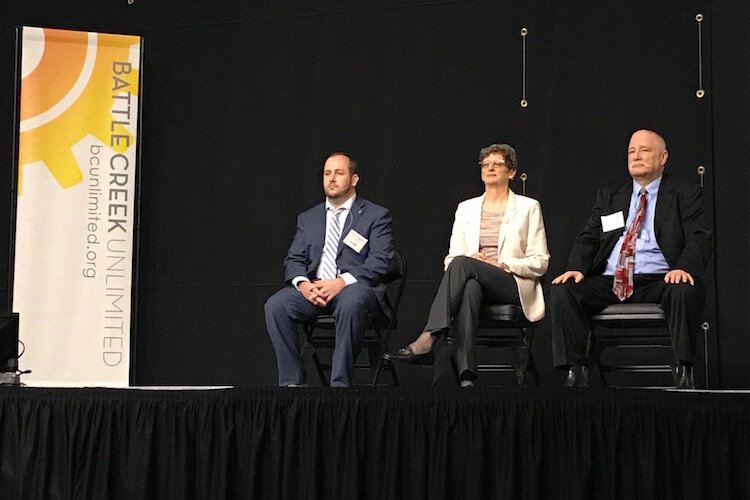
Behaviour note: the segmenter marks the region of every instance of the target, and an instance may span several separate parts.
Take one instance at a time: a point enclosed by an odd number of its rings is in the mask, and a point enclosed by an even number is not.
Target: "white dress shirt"
[[[338,224],[341,229],[342,237],[347,229],[347,223],[351,214],[351,209],[356,197],[356,193],[337,208],[341,209],[338,215]],[[324,234],[327,234],[329,226],[333,221],[335,207],[334,208],[327,197],[325,204],[326,212],[326,226]],[[357,279],[349,272],[339,275],[344,281],[346,286],[357,282]],[[299,283],[310,280],[305,276],[297,276],[291,281],[295,288],[299,290]],[[320,265],[315,275],[320,279]]]
[[[637,236],[634,260],[634,274],[666,274],[670,269],[666,260],[657,243],[654,228],[654,220],[658,194],[662,177],[660,176],[646,186],[646,209],[641,227]],[[614,276],[620,251],[624,240],[624,236],[634,219],[640,197],[641,187],[634,179],[627,219],[620,236],[608,259],[603,276]]]

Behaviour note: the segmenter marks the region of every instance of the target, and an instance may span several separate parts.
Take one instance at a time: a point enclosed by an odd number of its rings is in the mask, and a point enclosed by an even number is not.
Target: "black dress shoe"
[[[694,389],[694,382],[693,367],[688,365],[682,365],[682,364],[675,367],[674,374],[675,384],[678,389]]]
[[[569,369],[567,377],[565,381],[565,387],[588,387],[588,370],[586,366],[578,365],[574,365]]]
[[[434,356],[432,351],[422,354],[415,354],[410,346],[406,346],[389,352],[383,355],[383,358],[388,360],[401,362],[409,364],[424,365],[434,365]]]

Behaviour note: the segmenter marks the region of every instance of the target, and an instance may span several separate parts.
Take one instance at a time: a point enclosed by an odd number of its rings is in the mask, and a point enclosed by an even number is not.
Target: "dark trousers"
[[[481,305],[484,303],[521,304],[515,279],[508,273],[497,267],[466,256],[458,256],[451,262],[444,274],[432,303],[424,331],[438,333],[450,328],[456,348],[456,359],[461,379],[472,380],[476,377],[476,332],[479,324]]]
[[[277,358],[278,376],[279,386],[306,383],[306,373],[297,342],[297,324],[317,317],[322,314],[333,314],[335,321],[335,344],[332,356],[331,386],[345,387],[350,385],[355,361],[360,349],[368,312],[378,307],[377,297],[370,286],[357,282],[346,287],[333,298],[327,307],[321,307],[308,302],[301,293],[293,287],[288,286],[278,291],[268,299],[264,306],[267,330]]]
[[[551,317],[554,327],[552,336],[554,364],[558,369],[576,365],[587,365],[586,354],[589,332],[589,317],[599,312],[608,306],[620,302],[612,291],[613,276],[592,276],[584,278],[578,285],[572,280],[551,287]],[[700,280],[695,279],[695,287],[688,283],[668,284],[664,282],[664,275],[636,275],[634,281],[634,293],[625,303],[659,303],[665,311],[673,348],[677,361],[684,364],[692,365],[694,360],[695,343],[700,327],[700,318],[705,297],[705,288]]]

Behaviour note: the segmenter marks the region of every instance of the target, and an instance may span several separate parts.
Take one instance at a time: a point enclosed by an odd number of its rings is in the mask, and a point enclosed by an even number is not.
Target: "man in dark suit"
[[[368,311],[381,307],[386,314],[390,313],[385,301],[385,286],[382,282],[394,254],[391,231],[391,217],[388,210],[356,195],[355,188],[359,180],[355,163],[345,153],[333,153],[325,162],[323,170],[323,184],[326,201],[298,215],[296,233],[285,260],[285,287],[270,297],[265,304],[266,325],[277,359],[279,386],[297,386],[306,384],[306,375],[297,344],[296,324],[316,317],[321,314],[332,313],[335,319],[335,345],[332,357],[331,386],[346,387],[350,385],[354,363],[360,348]]]
[[[551,317],[555,328],[553,332],[554,366],[568,370],[567,386],[587,386],[586,355],[589,317],[610,305],[622,302],[658,302],[665,310],[673,348],[678,364],[676,368],[676,386],[684,388],[693,387],[692,369],[695,346],[705,294],[702,277],[712,253],[711,234],[703,209],[701,188],[697,185],[677,181],[663,172],[668,155],[664,139],[652,130],[637,130],[631,137],[628,152],[628,169],[632,179],[624,184],[611,185],[600,189],[592,212],[584,228],[577,238],[570,253],[567,270],[551,282]]]

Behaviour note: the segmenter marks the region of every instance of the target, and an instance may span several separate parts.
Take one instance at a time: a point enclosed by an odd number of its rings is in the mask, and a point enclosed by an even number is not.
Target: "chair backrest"
[[[382,281],[387,284],[391,283],[405,276],[406,274],[406,263],[405,259],[398,249],[394,247],[394,255],[390,262],[389,267]]]
[[[407,262],[403,255],[398,249],[394,247],[394,255],[390,263],[389,268],[382,281],[387,285],[387,293],[388,301],[391,306],[392,319],[395,321],[400,301],[405,287],[407,276]]]

